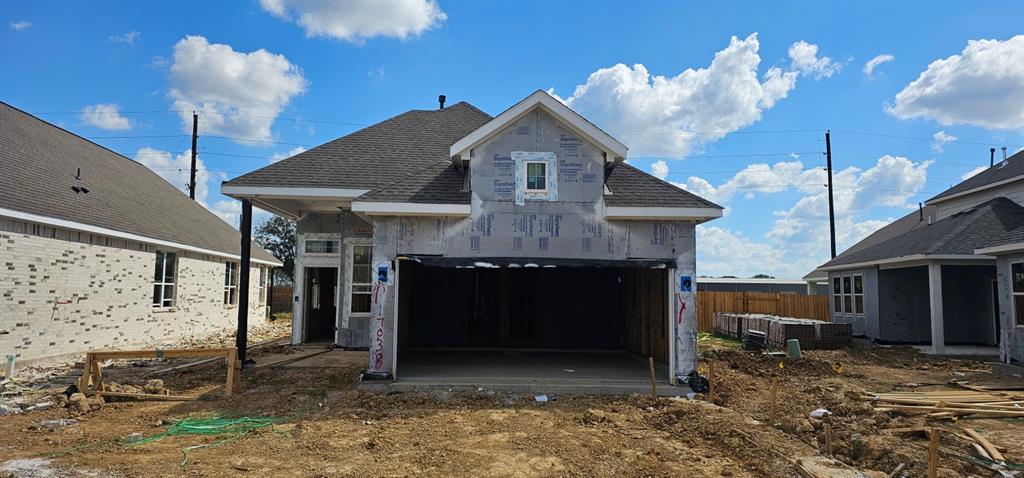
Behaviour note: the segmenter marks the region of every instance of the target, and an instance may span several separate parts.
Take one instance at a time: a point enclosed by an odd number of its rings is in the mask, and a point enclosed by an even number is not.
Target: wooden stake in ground
[[[774,424],[775,420],[776,412],[776,402],[778,394],[778,389],[779,383],[778,376],[772,380],[770,395],[770,404],[768,421],[770,425]]]
[[[656,385],[656,381],[655,366],[653,357],[649,357],[650,378],[651,382],[651,389],[652,399],[657,397]]]
[[[829,423],[825,423],[824,426],[825,440],[826,448],[826,452],[828,456],[832,456],[833,452],[833,436],[832,429]]]
[[[928,471],[927,478],[937,478],[938,457],[939,435],[939,430],[935,428],[929,428],[929,448]]]

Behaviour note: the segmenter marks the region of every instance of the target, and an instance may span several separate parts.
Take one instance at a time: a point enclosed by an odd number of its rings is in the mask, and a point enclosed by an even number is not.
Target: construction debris
[[[930,418],[946,418],[971,416],[998,417],[1024,417],[1024,393],[1013,390],[990,389],[977,387],[967,390],[945,389],[942,390],[870,393],[859,396],[858,399],[872,402],[876,411],[888,411],[912,415],[923,414]]]

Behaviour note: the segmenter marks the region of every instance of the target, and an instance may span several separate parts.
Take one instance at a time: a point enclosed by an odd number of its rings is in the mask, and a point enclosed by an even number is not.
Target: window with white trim
[[[838,314],[861,315],[865,314],[864,282],[862,273],[853,275],[839,276],[833,277],[832,281],[833,311]]]
[[[153,294],[152,307],[157,308],[171,308],[174,304],[174,290],[176,278],[176,253],[172,252],[158,250],[155,254],[156,259],[155,264],[154,273]]]
[[[1011,272],[1013,311],[1015,318],[1015,325],[1019,327],[1024,327],[1024,263],[1011,263]]]
[[[842,299],[841,277],[835,277],[832,279],[833,285],[833,289],[832,293],[833,299],[833,309],[835,313],[839,314],[843,314]]]
[[[224,305],[236,305],[238,301],[238,278],[239,270],[238,263],[229,261],[225,263],[224,301]]]
[[[372,246],[364,245],[352,245],[351,294],[351,313],[369,313],[371,308],[372,280],[372,269],[371,265],[372,257]]]
[[[266,301],[268,284],[268,271],[270,270],[266,267],[259,267],[258,300],[258,305],[265,305]]]
[[[545,161],[524,161],[526,184],[525,192],[543,192],[547,191],[547,171],[548,163]]]

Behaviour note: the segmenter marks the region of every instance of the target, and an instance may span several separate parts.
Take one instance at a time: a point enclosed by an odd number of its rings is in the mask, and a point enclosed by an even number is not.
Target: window
[[[853,313],[852,302],[852,278],[846,275],[843,279],[843,305],[845,313]]]
[[[313,253],[334,254],[338,252],[338,241],[334,240],[305,240],[305,253]]]
[[[853,275],[854,285],[853,291],[854,295],[854,310],[856,314],[864,314],[863,275]]]
[[[838,277],[833,277],[833,310],[837,313],[843,313],[843,289],[841,285],[842,278]]]
[[[528,161],[524,163],[526,168],[526,191],[530,192],[531,191],[542,192],[547,190],[547,163],[542,161]]]
[[[258,288],[259,296],[258,305],[266,305],[266,295],[268,284],[268,268],[262,266],[259,270],[259,283]]]
[[[1024,263],[1013,263],[1011,267],[1013,309],[1015,317],[1015,324],[1018,326],[1024,326]]]
[[[832,278],[833,291],[833,309],[836,314],[852,314],[863,315],[865,310],[864,299],[864,290],[863,275],[857,274],[848,276],[836,277]]]
[[[238,264],[234,262],[225,262],[225,275],[224,298],[224,305],[233,305],[237,304],[238,298],[238,275],[239,271]]]
[[[372,257],[372,247],[364,245],[352,245],[352,261],[351,280],[352,284],[351,305],[351,313],[369,313],[371,308],[372,280],[372,269],[371,265]]]
[[[174,289],[176,274],[176,255],[174,252],[156,251],[156,258],[154,272],[153,299],[152,304],[153,308],[171,308],[174,304]]]

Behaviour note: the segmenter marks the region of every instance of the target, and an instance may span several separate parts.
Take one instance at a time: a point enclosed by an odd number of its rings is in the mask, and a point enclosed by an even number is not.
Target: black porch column
[[[239,228],[241,237],[240,252],[241,256],[238,289],[238,308],[236,342],[238,360],[244,364],[246,360],[247,336],[247,328],[249,308],[249,289],[250,271],[252,203],[248,200],[242,200],[242,211]]]

